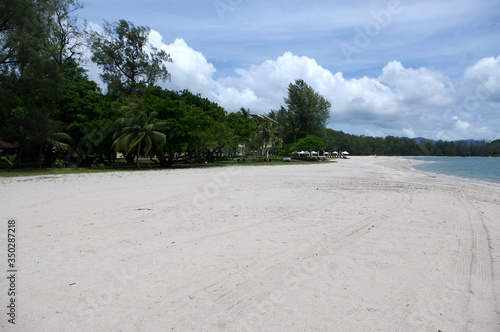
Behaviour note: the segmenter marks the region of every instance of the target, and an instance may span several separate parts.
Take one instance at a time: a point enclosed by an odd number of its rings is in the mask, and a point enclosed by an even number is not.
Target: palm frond
[[[154,131],[152,133],[151,131],[150,137],[152,141],[154,146],[156,147],[156,151],[161,151],[166,144],[166,138],[167,138],[166,134],[160,132]]]
[[[146,113],[143,106],[138,104],[130,104],[127,108],[123,108],[129,113],[127,117],[120,119],[116,122],[117,129],[113,137],[114,141],[112,147],[116,151],[120,151],[128,154],[139,149],[139,145],[144,154],[148,153],[153,149],[156,151],[160,151],[166,145],[166,135],[155,130],[167,126],[167,123],[161,122],[155,123],[154,120],[157,116],[157,112],[153,112],[149,114]]]
[[[144,154],[148,154],[151,149],[153,144],[151,139],[150,136],[145,136],[142,142],[143,146],[143,150]]]
[[[71,142],[71,138],[68,134],[60,132],[58,133],[53,133],[47,138],[47,142],[61,150],[65,151],[69,149],[69,144],[67,143]]]

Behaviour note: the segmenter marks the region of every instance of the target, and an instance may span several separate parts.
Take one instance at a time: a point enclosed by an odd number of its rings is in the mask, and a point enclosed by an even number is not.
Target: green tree
[[[215,127],[216,121],[211,117],[202,109],[191,104],[183,121],[188,126],[187,139],[188,145],[187,150],[194,155],[197,159],[202,157],[204,154],[207,161],[211,161],[211,150],[217,146],[217,137]]]
[[[309,135],[304,138],[300,139],[296,144],[296,149],[299,150],[311,151],[318,150],[324,150],[325,148],[325,144],[323,140],[323,139],[313,135]]]
[[[72,69],[68,64],[64,76],[68,82],[65,86],[63,91],[58,101],[57,107],[58,111],[54,115],[55,119],[61,121],[65,126],[65,130],[72,138],[74,142],[78,142],[82,140],[86,134],[92,131],[94,127],[102,116],[103,110],[104,97],[97,83],[90,80],[84,70],[75,63]]]
[[[161,167],[168,167],[172,166],[177,154],[184,152],[188,148],[187,136],[189,127],[185,120],[186,115],[189,111],[189,108],[194,106],[189,105],[181,98],[177,92],[166,90],[156,86],[151,86],[146,90],[147,94],[144,97],[144,103],[147,107],[148,111],[157,113],[157,120],[167,124],[158,130],[166,135],[166,143],[162,151],[158,151],[157,156]]]
[[[198,94],[193,94],[187,90],[183,90],[179,94],[182,100],[187,104],[191,106],[187,115],[185,122],[188,128],[188,151],[194,154],[197,158],[201,158],[201,154],[205,154],[205,160],[213,161],[213,152],[221,150],[223,146],[227,145],[230,141],[234,134],[226,125],[227,112],[222,107]]]
[[[325,98],[316,92],[302,80],[300,79],[295,81],[295,84],[290,83],[288,89],[288,96],[284,100],[287,108],[282,108],[276,113],[277,120],[283,127],[284,134],[283,138],[286,143],[291,143],[308,135],[315,135],[321,137],[325,137],[325,128],[327,120],[330,116],[329,111],[332,105]]]
[[[108,90],[112,92],[119,91],[125,86],[133,90],[139,85],[149,86],[154,84],[158,81],[170,80],[170,74],[166,68],[165,63],[172,62],[171,56],[163,50],[159,51],[148,42],[150,28],[145,26],[136,26],[131,22],[124,20],[120,20],[114,23],[105,22],[104,27],[104,32],[89,31],[88,36],[91,46],[91,50],[93,54],[92,59],[103,71],[102,78],[104,82],[108,84]]]
[[[76,0],[45,0],[46,4],[46,8],[47,20],[51,21],[49,28],[49,41],[50,45],[49,52],[53,60],[57,62],[61,66],[68,64],[72,65],[71,60],[78,62],[83,53],[83,49],[82,34],[77,26],[77,18],[73,14],[78,10],[83,8],[83,4]]]
[[[245,121],[252,121],[248,118],[244,120],[237,114],[229,117],[223,108],[207,99],[186,90],[179,92],[164,90],[158,87],[150,87],[145,90],[144,103],[149,111],[158,112],[158,120],[167,124],[159,130],[166,135],[166,143],[162,153],[156,155],[162,167],[170,167],[180,153],[188,153],[182,157],[193,157],[197,159],[203,158],[212,161],[214,151],[220,155],[223,151],[228,152],[236,139],[236,135],[245,135]]]
[[[197,107],[201,109],[205,114],[211,118],[216,121],[223,121],[227,114],[223,107],[213,102],[206,98],[204,98],[199,94],[194,94],[187,90],[182,90],[179,94],[184,101],[189,104]]]
[[[29,0],[6,0],[0,2],[0,67],[3,74],[10,69],[10,66],[18,62],[19,49],[20,45],[23,41],[21,38],[23,35],[25,29],[26,23],[35,18],[35,11],[33,7],[33,2]]]
[[[128,117],[117,120],[117,125],[121,128],[116,131],[113,144],[113,148],[118,151],[128,154],[135,152],[136,156],[136,162],[137,168],[140,168],[139,157],[141,153],[147,154],[152,150],[156,152],[160,151],[166,143],[166,135],[157,130],[166,125],[166,123],[160,122],[155,123],[154,120],[158,113],[154,112],[148,115],[140,104],[130,105],[128,112]]]
[[[61,132],[62,126],[60,122],[54,119],[54,115],[57,111],[58,100],[64,87],[67,83],[64,77],[64,69],[67,63],[72,60],[75,50],[71,41],[76,39],[76,29],[70,16],[79,6],[74,0],[45,0],[39,1],[21,0],[20,2],[10,1],[1,4],[6,6],[7,14],[2,12],[1,24],[6,23],[6,29],[0,28],[3,32],[0,41],[1,56],[0,93],[2,108],[4,118],[2,130],[15,133],[15,139],[20,142],[24,150],[31,151],[36,155],[40,168],[43,150],[49,157],[54,146],[63,149],[67,148],[68,136]],[[7,20],[4,15],[10,15]],[[67,29],[73,29],[70,34]],[[18,13],[22,9],[24,13]]]
[[[77,27],[76,18],[72,14],[84,6],[77,0],[8,0],[0,2],[0,60],[1,74],[14,74],[21,75],[26,65],[36,60],[37,57],[43,56],[43,61],[55,61],[59,66],[63,66],[68,61],[75,58],[82,53],[81,33]]]
[[[500,156],[500,140],[496,140],[487,144],[486,148],[487,154],[487,155],[492,156]]]
[[[230,139],[228,143],[228,149],[234,153],[237,152],[240,144],[247,144],[255,133],[257,132],[257,124],[249,118],[249,112],[243,108],[239,112],[235,113],[229,113],[226,118],[227,126],[231,129],[233,134]]]

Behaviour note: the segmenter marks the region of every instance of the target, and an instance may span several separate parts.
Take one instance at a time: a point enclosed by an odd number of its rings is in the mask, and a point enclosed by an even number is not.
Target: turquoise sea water
[[[427,163],[420,163],[411,165],[411,167],[417,170],[434,173],[442,174],[483,181],[500,183],[500,158],[483,158],[469,157],[465,158],[459,157],[415,157],[408,159],[413,159],[427,161]]]

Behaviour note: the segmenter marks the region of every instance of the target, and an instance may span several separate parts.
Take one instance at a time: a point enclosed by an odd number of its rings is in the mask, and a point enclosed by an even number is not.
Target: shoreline
[[[19,231],[18,330],[60,331],[73,330],[191,330],[195,331],[324,330],[363,331],[390,330],[443,330],[498,331],[500,288],[500,227],[497,221],[500,203],[500,185],[470,181],[457,182],[440,175],[433,176],[406,168],[402,157],[355,157],[335,163],[286,166],[236,167],[177,170],[166,172],[134,172],[86,173],[46,178],[0,178],[3,189],[0,196],[6,207],[0,218],[17,218]],[[0,328],[11,328],[3,318]],[[1,278],[0,287],[5,288],[7,280]],[[0,238],[6,238],[2,228]]]
[[[412,159],[413,158],[433,158],[437,159],[442,158],[463,158],[461,157],[399,157],[409,160],[415,161],[416,162],[409,163],[408,166],[411,169],[417,172],[422,172],[434,175],[441,175],[449,177],[457,180],[468,181],[476,181],[482,183],[487,183],[496,184],[500,185],[500,179],[495,178],[493,181],[491,178],[485,178],[468,174],[467,176],[465,175],[455,174],[443,172],[421,169],[411,166],[415,165],[435,162],[430,160]],[[462,157],[465,158],[498,158],[496,157]]]

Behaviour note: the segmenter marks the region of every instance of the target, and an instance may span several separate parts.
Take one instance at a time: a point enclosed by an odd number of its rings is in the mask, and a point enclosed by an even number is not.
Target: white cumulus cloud
[[[411,68],[405,68],[399,61],[392,61],[383,68],[382,73],[378,79],[382,82],[386,83],[402,98],[401,101],[406,104],[414,104],[422,106],[438,106],[445,107],[450,105],[453,101],[454,88],[450,80],[440,72],[431,70],[424,68],[415,69]]]
[[[490,57],[482,59],[472,66],[466,69],[464,76],[465,80],[469,81],[474,88],[473,97],[477,98],[479,102],[487,101],[500,102],[500,56],[496,57],[498,58]]]
[[[172,81],[165,84],[166,87],[172,90],[180,90],[189,89],[191,92],[209,95],[213,89],[214,83],[212,77],[216,70],[214,66],[208,62],[202,53],[195,50],[188,46],[184,40],[179,38],[169,45],[162,42],[162,37],[156,30],[151,30],[149,37],[150,43],[155,47],[166,51],[172,58],[173,62],[165,65],[172,76]]]
[[[203,54],[189,46],[185,40],[179,38],[168,44],[164,43],[160,34],[152,29],[149,37],[152,45],[169,53],[174,61],[166,65],[172,76],[171,82],[164,82],[162,86],[175,91],[187,89],[220,104],[229,111],[236,111],[243,107],[259,113],[265,113],[284,105],[288,85],[298,79],[302,79],[332,103],[330,126],[350,133],[383,136],[387,135],[452,139],[478,138],[497,139],[500,134],[496,128],[500,128],[500,56],[482,59],[464,70],[463,77],[453,80],[437,70],[425,68],[409,68],[399,61],[390,61],[382,68],[379,77],[345,78],[341,71],[334,73],[320,65],[315,59],[286,52],[281,56],[244,68],[237,68],[231,76],[215,78],[216,68]]]

